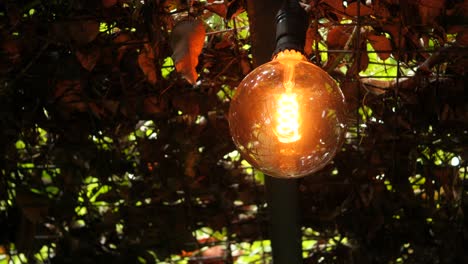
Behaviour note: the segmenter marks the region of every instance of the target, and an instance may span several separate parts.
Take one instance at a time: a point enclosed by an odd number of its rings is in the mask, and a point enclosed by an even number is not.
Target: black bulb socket
[[[299,52],[304,53],[304,49],[306,34],[308,26],[308,21],[306,12],[300,5],[298,0],[285,0],[281,8],[276,16],[276,47],[274,52],[273,57],[278,53],[285,50],[294,50]]]

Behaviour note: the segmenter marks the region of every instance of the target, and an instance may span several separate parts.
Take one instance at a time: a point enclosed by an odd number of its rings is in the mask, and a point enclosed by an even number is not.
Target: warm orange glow
[[[297,101],[297,95],[293,93],[283,93],[278,100],[276,118],[277,125],[276,126],[276,135],[279,141],[283,143],[289,143],[297,141],[301,138],[299,131],[300,126],[299,105]]]
[[[283,78],[283,85],[285,92],[280,95],[277,104],[276,120],[277,124],[275,133],[280,143],[290,143],[298,141],[301,137],[300,128],[300,122],[299,105],[297,100],[297,96],[293,91],[295,87],[294,78],[294,69],[297,63],[301,61],[304,57],[299,52],[289,51],[279,52],[276,58],[283,67],[284,71]]]

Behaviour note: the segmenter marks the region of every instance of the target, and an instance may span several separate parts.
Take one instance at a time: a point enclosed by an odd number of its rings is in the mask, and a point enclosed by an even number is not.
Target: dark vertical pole
[[[269,230],[274,264],[298,264],[302,263],[302,250],[300,216],[298,193],[298,179],[280,179],[267,176],[265,180],[270,221]],[[249,17],[251,37],[252,41],[252,50],[255,66],[271,61],[271,57],[276,47],[276,28],[275,30],[277,12],[283,3],[283,0],[255,0],[251,1],[247,1],[247,9]]]
[[[277,13],[283,2],[283,0],[250,0],[246,1],[249,20],[249,25],[252,44],[252,51],[254,66],[256,67],[271,60],[276,44],[276,35],[275,26]]]
[[[268,176],[265,180],[266,184],[268,200],[268,205],[270,217],[270,234],[272,247],[273,259],[273,264],[291,264],[302,263],[302,250],[300,216],[298,193],[298,179],[281,179]]]

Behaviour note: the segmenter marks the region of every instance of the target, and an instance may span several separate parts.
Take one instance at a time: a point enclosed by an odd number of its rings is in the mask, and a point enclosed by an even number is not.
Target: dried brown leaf
[[[435,23],[435,19],[442,13],[444,6],[444,2],[446,1],[434,0],[419,0],[418,5],[419,15],[421,19],[421,23],[424,25],[430,25]]]
[[[241,68],[244,75],[248,74],[252,69],[252,64],[251,66],[250,59],[248,58],[249,57],[245,55],[241,57],[240,62]]]
[[[198,63],[198,57],[202,50],[204,43],[206,32],[203,23],[199,20],[184,20],[176,24],[172,32],[170,44],[173,51],[172,57],[175,63],[176,69],[189,83],[194,84],[196,82],[198,75],[195,69]]]
[[[100,119],[104,117],[105,117],[105,112],[101,105],[98,106],[96,103],[92,102],[89,102],[88,105],[89,109],[95,116],[96,117]]]
[[[163,2],[164,8],[169,11],[172,10],[176,10],[174,9],[180,10],[187,9],[187,5],[188,1],[178,0],[168,0]]]
[[[79,20],[68,23],[68,32],[71,38],[78,46],[82,46],[88,44],[96,38],[99,33],[99,22],[94,20]]]
[[[156,114],[164,112],[166,106],[164,102],[157,97],[155,96],[149,96],[144,98],[143,103],[144,112],[147,114]]]
[[[353,75],[353,74],[357,74],[362,71],[364,71],[367,69],[369,62],[369,57],[367,53],[360,53],[358,57],[356,53],[355,59],[354,59],[352,64],[347,73]],[[359,56],[359,61],[358,59]]]
[[[337,13],[342,14],[344,13],[345,9],[342,0],[322,0],[322,2],[324,2],[335,10]]]
[[[358,96],[359,94],[359,90],[360,86],[359,83],[351,81],[347,80],[349,81],[345,81],[341,86],[341,89],[346,99],[346,107],[348,112],[352,112],[356,110],[360,105],[361,100]]]
[[[243,1],[241,0],[234,0],[229,3],[227,10],[226,19],[231,19],[235,17],[244,11],[245,11]]]
[[[369,61],[369,57],[367,53],[363,53],[365,54],[361,54],[359,66],[360,71],[365,71],[368,67]]]
[[[390,18],[391,18],[391,15],[385,2],[379,1],[372,1],[372,5],[373,15],[385,21]]]
[[[454,184],[457,180],[457,177],[456,177],[458,173],[456,171],[449,167],[444,167],[440,168],[436,168],[433,172],[434,176],[436,176],[443,188],[446,196],[448,199],[452,199],[454,195],[458,196],[456,192],[453,188]]]
[[[112,7],[113,6],[117,3],[117,0],[102,0],[102,3],[103,7],[108,8]]]
[[[383,31],[389,33],[394,44],[397,49],[401,47],[404,47],[405,43],[405,39],[402,37],[400,37],[400,30],[398,26],[399,25],[386,25],[382,27]],[[394,56],[396,55],[395,53]]]
[[[305,54],[309,56],[313,51],[313,47],[314,43],[321,40],[321,35],[314,29],[316,28],[309,27],[306,33],[306,37],[304,49]]]
[[[92,71],[96,64],[100,56],[100,50],[97,48],[91,48],[93,49],[85,50],[81,50],[76,52],[76,56],[82,67],[89,71]]]
[[[353,28],[352,26],[336,26],[329,30],[327,37],[327,41],[328,49],[343,49],[351,35]]]
[[[115,115],[117,113],[120,103],[119,101],[113,100],[104,100],[102,103],[102,105],[105,110],[113,115]]]
[[[50,207],[50,203],[49,199],[45,196],[40,195],[24,189],[18,188],[16,191],[16,200],[18,205],[26,218],[34,224],[38,223],[44,220],[48,213],[49,207]]]
[[[456,41],[457,44],[463,46],[468,46],[468,28],[466,28],[462,30],[462,31],[457,34]]]
[[[117,61],[119,61],[120,62],[123,56],[127,50],[128,49],[128,45],[124,45],[128,43],[133,39],[129,33],[124,32],[120,32],[118,36],[116,36],[113,40],[114,43],[120,46],[118,49]]]
[[[367,37],[370,43],[376,52],[380,59],[385,60],[389,58],[391,53],[392,48],[390,40],[383,35],[381,35],[369,34]]]
[[[394,84],[394,81],[386,81],[370,78],[365,78],[360,80],[366,90],[372,94],[376,95],[380,95],[391,89]]]
[[[156,69],[154,61],[155,60],[155,56],[154,52],[152,48],[149,44],[145,44],[138,57],[138,63],[148,82],[154,85],[155,84],[157,80]]]
[[[185,161],[185,175],[191,177],[195,177],[197,173],[196,172],[196,166],[200,157],[200,155],[198,151],[190,151],[189,153],[188,151]]]
[[[62,106],[64,111],[73,112],[73,111],[82,112],[86,111],[88,105],[84,102],[81,84],[79,80],[63,80],[57,82],[54,92],[54,96],[58,103]]]
[[[223,1],[208,0],[205,6],[205,8],[208,10],[224,18],[226,18],[227,12],[227,6],[225,2]]]
[[[232,33],[228,32],[227,34],[224,34],[222,40],[215,45],[215,49],[222,49],[235,46],[234,45],[234,43]]]
[[[201,95],[194,92],[189,92],[191,93],[182,94],[176,97],[172,98],[172,105],[176,108],[183,112],[185,114],[193,116],[196,116],[200,114],[200,106],[204,103],[206,103],[206,98],[203,98]]]
[[[359,7],[359,15],[358,12],[358,2],[360,1],[355,1],[357,2],[350,3],[345,10],[345,12],[347,15],[354,16],[367,16],[371,14],[372,14],[372,9],[369,7],[361,3]]]
[[[3,53],[9,64],[15,65],[19,63],[21,60],[21,52],[20,45],[19,41],[12,39],[5,39],[0,45],[0,52]]]

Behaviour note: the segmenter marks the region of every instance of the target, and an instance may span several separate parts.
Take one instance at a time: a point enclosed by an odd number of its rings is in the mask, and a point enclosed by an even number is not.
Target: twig
[[[227,64],[226,65],[222,71],[217,74],[214,78],[215,79],[216,79],[227,71],[227,70],[234,62],[235,60],[236,62],[237,58],[234,58]]]
[[[232,31],[236,30],[235,28],[229,28],[231,29],[227,29],[215,31],[207,32],[206,35],[211,35],[223,33]],[[245,26],[241,27],[237,28],[237,29],[238,30],[242,30],[247,29],[250,27],[248,26]]]
[[[345,53],[340,53],[330,65],[326,65],[326,66],[325,70],[329,73],[335,69],[344,57],[345,55]],[[347,51],[355,38],[359,33],[357,32],[358,30],[358,26],[354,26],[353,30],[343,49],[345,51]]]
[[[451,46],[447,46],[449,47],[444,47],[440,49],[433,54],[424,61],[418,68],[417,72],[423,72],[430,73],[431,71],[430,69],[436,65],[444,61],[450,61],[452,56],[447,56],[446,57],[447,53],[453,54],[451,53],[456,54],[461,57],[465,56],[468,53],[466,48],[457,47]]]

